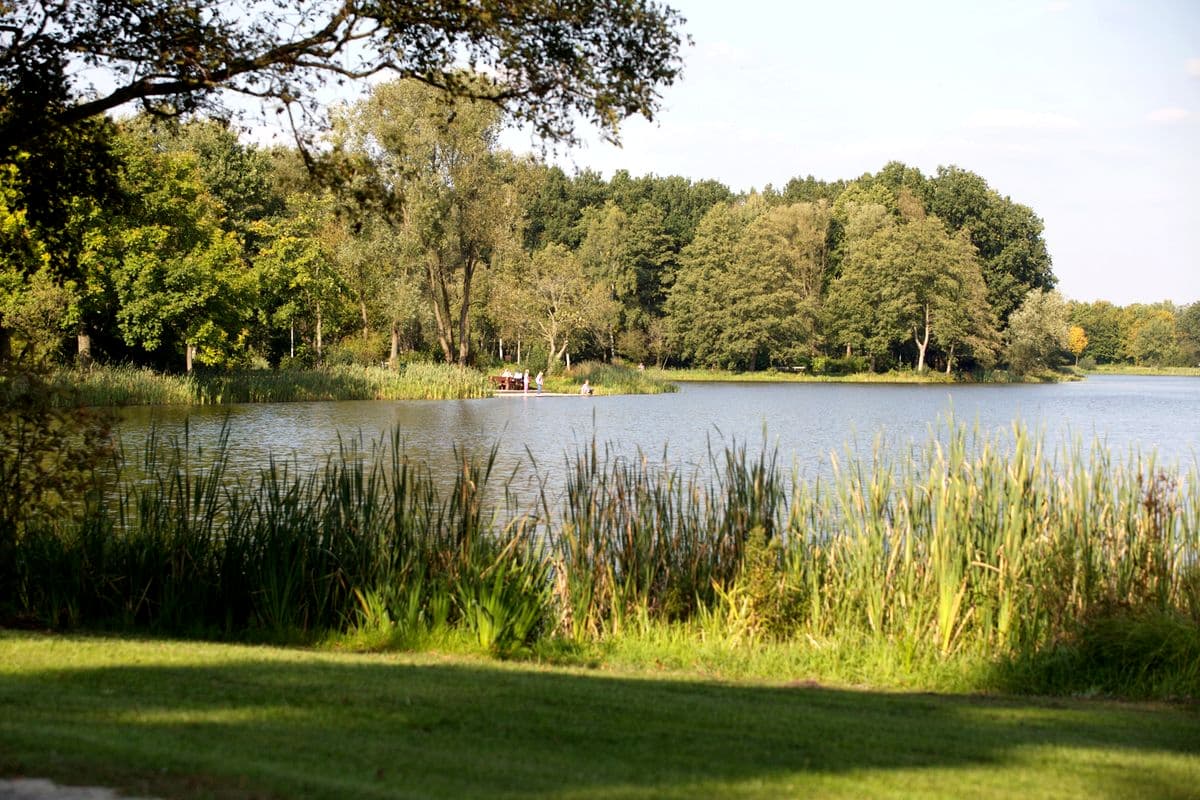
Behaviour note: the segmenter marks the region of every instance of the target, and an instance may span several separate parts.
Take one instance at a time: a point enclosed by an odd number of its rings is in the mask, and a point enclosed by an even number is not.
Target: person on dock
[[[592,388],[588,379],[586,379],[580,388],[580,396],[591,395],[593,392]]]
[[[526,394],[528,391],[530,381],[530,377],[528,369],[525,369],[523,373],[523,390]]]
[[[536,386],[536,392],[539,396],[542,393],[544,376],[542,371],[539,371],[536,376],[535,380]]]

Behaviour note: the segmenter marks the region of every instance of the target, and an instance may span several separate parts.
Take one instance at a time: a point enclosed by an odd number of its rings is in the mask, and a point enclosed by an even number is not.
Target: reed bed
[[[985,686],[1078,692],[1080,683],[1151,696],[1200,695],[1200,476],[1134,453],[1120,460],[1101,447],[1076,445],[1051,454],[1021,427],[995,438],[951,424],[912,458],[845,458],[826,483],[805,484],[779,465],[773,452],[735,445],[712,455],[708,479],[644,457],[620,455],[595,443],[568,460],[567,492],[526,509],[489,502],[492,459],[465,460],[453,486],[440,490],[424,467],[406,456],[398,435],[375,443],[349,442],[314,473],[275,461],[250,480],[228,476],[222,448],[201,460],[185,441],[150,441],[141,463],[127,465],[76,519],[27,529],[12,545],[12,575],[0,592],[0,607],[9,617],[42,625],[135,628],[182,634],[318,637],[334,632],[365,634],[379,646],[418,646],[423,637],[453,629],[467,634],[486,650],[506,654],[559,642],[582,648],[667,627],[694,641],[756,652],[765,647],[820,648],[831,642],[889,654],[894,672],[942,661],[996,666]]]
[[[487,397],[492,393],[486,377],[476,370],[439,364],[410,364],[398,370],[345,365],[312,370],[246,370],[196,373],[188,376],[170,375],[129,366],[63,370],[56,375],[57,384],[70,390],[75,401],[92,406],[161,405],[215,405],[239,403],[355,400],[456,399]]]
[[[598,395],[623,394],[655,394],[678,392],[678,386],[659,376],[648,374],[648,370],[639,370],[623,364],[615,364],[593,361],[585,361],[574,366],[569,373],[550,377],[546,388],[551,391],[577,392],[585,380],[589,382],[594,393]]]

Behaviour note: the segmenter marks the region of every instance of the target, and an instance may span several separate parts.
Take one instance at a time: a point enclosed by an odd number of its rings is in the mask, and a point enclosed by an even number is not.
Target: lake
[[[319,466],[325,454],[336,451],[340,439],[375,440],[398,428],[409,454],[428,462],[436,475],[449,476],[455,468],[455,450],[481,456],[498,443],[497,467],[500,474],[517,473],[517,485],[527,487],[540,477],[552,491],[561,487],[564,459],[594,441],[625,457],[640,451],[653,460],[705,470],[710,450],[718,453],[733,441],[757,452],[764,443],[778,450],[781,465],[795,466],[806,479],[828,473],[831,452],[869,452],[877,440],[894,455],[924,443],[949,418],[1002,435],[1018,420],[1053,444],[1101,439],[1120,456],[1132,450],[1156,451],[1164,462],[1191,465],[1200,453],[1200,377],[1095,376],[1080,382],[1037,385],[940,385],[813,383],[683,383],[674,395],[562,397],[512,396],[460,401],[402,401],[253,404],[218,407],[123,408],[120,432],[127,453],[137,455],[152,424],[163,437],[181,436],[186,426],[191,445],[209,450],[227,424],[233,470],[252,473],[270,458],[294,460],[302,467]]]

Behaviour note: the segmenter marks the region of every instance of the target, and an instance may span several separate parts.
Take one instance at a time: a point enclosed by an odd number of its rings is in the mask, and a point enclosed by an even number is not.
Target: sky
[[[592,168],[610,177],[614,170],[720,180],[736,191],[783,185],[791,178],[852,179],[896,159],[932,175],[939,165],[955,165],[981,175],[995,191],[1032,208],[1045,222],[1045,236],[1062,293],[1072,300],[1109,300],[1120,305],[1168,300],[1181,304],[1200,301],[1200,0],[1009,0],[1005,2],[842,0],[835,2],[767,2],[763,0],[669,0],[684,15],[693,44],[685,49],[683,78],[663,92],[661,111],[653,122],[631,119],[622,129],[620,150],[589,136],[582,147],[550,156],[566,169]],[[503,141],[514,150],[529,149],[528,135],[512,130]]]

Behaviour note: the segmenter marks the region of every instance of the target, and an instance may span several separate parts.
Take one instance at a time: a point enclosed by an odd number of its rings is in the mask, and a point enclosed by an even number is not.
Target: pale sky
[[[835,2],[768,2],[764,0],[669,0],[685,17],[694,45],[686,50],[683,79],[665,92],[657,121],[631,120],[622,132],[622,150],[595,141],[554,158],[565,167],[590,167],[610,176],[614,170],[720,180],[736,191],[772,184],[780,188],[792,177],[853,178],[898,159],[931,175],[939,165],[956,165],[980,174],[998,192],[1031,207],[1042,219],[1060,289],[1068,298],[1126,303],[1171,300],[1182,304],[1200,300],[1200,2],[1196,0],[1018,0],[986,3],[960,0],[839,0]],[[514,131],[505,140],[513,149],[527,149],[528,138]]]

